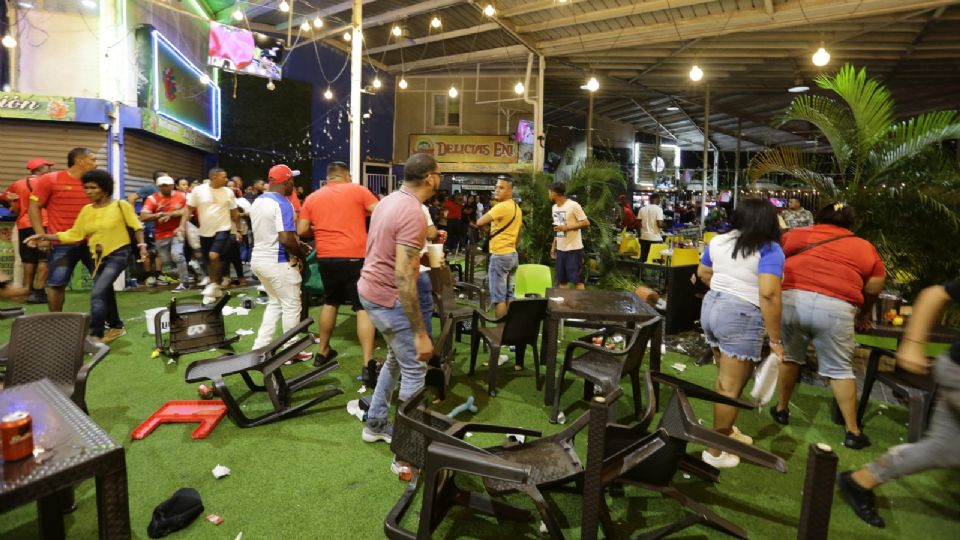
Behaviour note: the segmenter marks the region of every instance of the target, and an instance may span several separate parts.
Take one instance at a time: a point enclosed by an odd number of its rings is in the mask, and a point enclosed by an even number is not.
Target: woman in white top
[[[731,232],[714,237],[705,248],[698,270],[698,276],[711,289],[704,298],[701,314],[701,323],[707,343],[711,346],[718,366],[716,391],[725,396],[738,398],[755,366],[760,361],[765,328],[769,339],[771,351],[783,358],[780,321],[781,311],[781,280],[783,275],[784,255],[779,243],[780,233],[776,210],[769,201],[761,199],[747,199],[742,201],[733,216]],[[750,445],[752,438],[742,434],[734,426],[738,409],[728,405],[715,404],[713,429]],[[738,456],[710,448],[701,455],[705,462],[718,468],[732,468],[740,462]]]

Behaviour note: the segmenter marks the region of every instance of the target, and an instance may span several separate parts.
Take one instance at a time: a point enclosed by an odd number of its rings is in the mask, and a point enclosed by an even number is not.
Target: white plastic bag
[[[779,370],[781,361],[778,355],[772,353],[767,356],[756,370],[755,377],[755,382],[751,393],[751,397],[758,401],[759,405],[766,405],[772,398],[777,385]]]

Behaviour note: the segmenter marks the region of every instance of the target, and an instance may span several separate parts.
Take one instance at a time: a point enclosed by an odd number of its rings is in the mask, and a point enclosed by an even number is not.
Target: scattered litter
[[[228,467],[219,464],[213,468],[212,473],[217,479],[221,478],[225,476],[230,475],[231,471]]]
[[[545,522],[541,521],[540,524],[539,531],[542,533],[548,533],[549,531],[546,525],[545,526]]]
[[[206,520],[207,520],[216,525],[218,525],[222,523],[223,522],[223,518],[218,515],[214,514],[208,514],[210,515],[206,516]]]
[[[880,409],[887,409],[889,408],[887,404],[883,403],[881,403],[878,405]]]
[[[469,438],[473,436],[473,433],[471,432],[466,432],[464,436],[464,438]]]
[[[472,395],[467,398],[465,402],[455,407],[448,413],[447,417],[453,418],[462,413],[468,411],[473,414],[477,414],[478,410],[474,403],[474,398]]]
[[[250,310],[246,308],[240,307],[236,308],[234,312],[236,315],[245,316],[249,314]]]
[[[362,386],[358,389],[358,393],[364,394],[367,390],[367,387],[364,385],[360,385]]]
[[[666,354],[667,350],[666,351],[666,346],[665,344],[661,344],[661,354]]]
[[[561,303],[564,302],[564,297],[551,297],[550,300],[553,301]]]
[[[237,534],[237,536],[233,539],[236,540],[242,540],[243,538],[243,533],[242,531]]]
[[[244,316],[249,314],[250,310],[242,307],[238,307],[224,306],[222,309],[222,314],[225,316],[234,315],[239,315]]]
[[[157,358],[159,357],[161,353],[159,349],[155,349],[151,354],[151,359]]]
[[[680,372],[684,372],[687,366],[685,364],[681,363],[678,362],[671,365],[672,368]]]
[[[357,418],[362,422],[363,421],[364,411],[360,408],[359,404],[359,400],[349,400],[346,406],[347,413]]]
[[[238,329],[234,332],[238,335],[243,336],[255,334],[254,333],[252,329]]]
[[[525,435],[517,434],[507,434],[506,436],[507,440],[521,444],[525,443]]]
[[[560,425],[565,424],[566,420],[565,414],[562,412],[560,412],[557,417],[557,421]]]
[[[684,479],[689,479],[692,477],[687,473],[683,473],[682,475]]]
[[[173,364],[175,363],[175,359],[173,358],[171,358],[167,360],[167,365]]]
[[[237,298],[243,298],[247,296],[247,294],[245,293],[241,293],[237,295]],[[242,533],[241,534],[242,536]]]

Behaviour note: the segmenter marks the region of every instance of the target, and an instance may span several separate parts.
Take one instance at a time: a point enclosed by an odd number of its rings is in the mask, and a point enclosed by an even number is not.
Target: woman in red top
[[[770,410],[775,421],[785,425],[789,423],[789,403],[810,343],[814,345],[818,359],[818,374],[829,380],[846,426],[845,447],[858,449],[870,446],[870,441],[861,431],[856,419],[857,391],[852,367],[855,327],[869,326],[869,314],[878,294],[884,289],[885,269],[877,251],[871,243],[854,235],[850,230],[855,220],[855,209],[843,203],[829,203],[818,212],[815,226],[793,229],[784,235],[782,241],[785,257],[782,303],[782,332],[786,358],[779,371],[780,402]]]

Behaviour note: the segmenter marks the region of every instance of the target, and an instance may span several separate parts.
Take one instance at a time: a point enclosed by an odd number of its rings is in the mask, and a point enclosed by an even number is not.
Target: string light
[[[590,77],[586,84],[580,88],[585,89],[591,92],[596,92],[599,88],[599,83],[595,77]]]
[[[232,18],[236,21],[242,21],[244,17],[243,11],[238,7],[232,12]]]
[[[457,98],[457,97],[459,93],[454,84],[453,86],[453,83],[448,91],[448,94],[450,98]]]
[[[442,24],[442,23],[439,17],[435,16],[431,19],[430,25],[434,28],[440,28]]]
[[[326,100],[332,100],[333,98],[333,94],[330,88],[329,87],[324,91],[323,96]]]
[[[322,20],[319,16],[319,15],[314,18],[313,23],[314,28],[318,29],[323,27],[323,20]]]
[[[518,83],[514,86],[514,90],[516,94],[521,95],[524,93],[525,88],[522,82],[516,82]]]
[[[352,36],[350,32],[345,32],[343,35],[343,39],[348,42],[349,42],[352,40]]]
[[[300,29],[303,32],[308,32],[312,29],[311,28],[310,24],[306,20],[301,24]]]
[[[200,84],[205,85],[203,86],[209,85],[211,81],[210,80],[209,76],[206,74],[202,74],[199,79]]]
[[[381,88],[382,84],[382,83],[378,77],[375,77],[372,82],[372,86],[376,89],[377,89]]]
[[[830,60],[830,55],[822,45],[817,51],[813,54],[812,59],[813,64],[817,66],[824,66],[828,64]]]
[[[697,65],[693,65],[689,72],[689,76],[691,80],[695,81],[700,81],[703,77],[704,73],[702,69]]]
[[[392,28],[392,33],[394,36],[399,37],[402,35],[402,30],[400,26],[396,25]]]
[[[279,5],[279,10],[284,13],[289,12],[290,8],[290,6],[286,0],[282,0],[280,4]]]
[[[488,17],[492,17],[495,15],[496,11],[493,5],[491,4],[487,4],[483,11],[486,16]]]
[[[408,88],[408,83],[402,76],[398,83],[399,89],[404,90]]]
[[[1,44],[6,48],[15,48],[17,45],[17,41],[11,34],[7,34],[3,36],[2,40],[0,40],[0,44]]]
[[[269,80],[266,86],[266,88],[270,91],[271,91],[275,90],[276,86],[273,81],[274,80]]]

